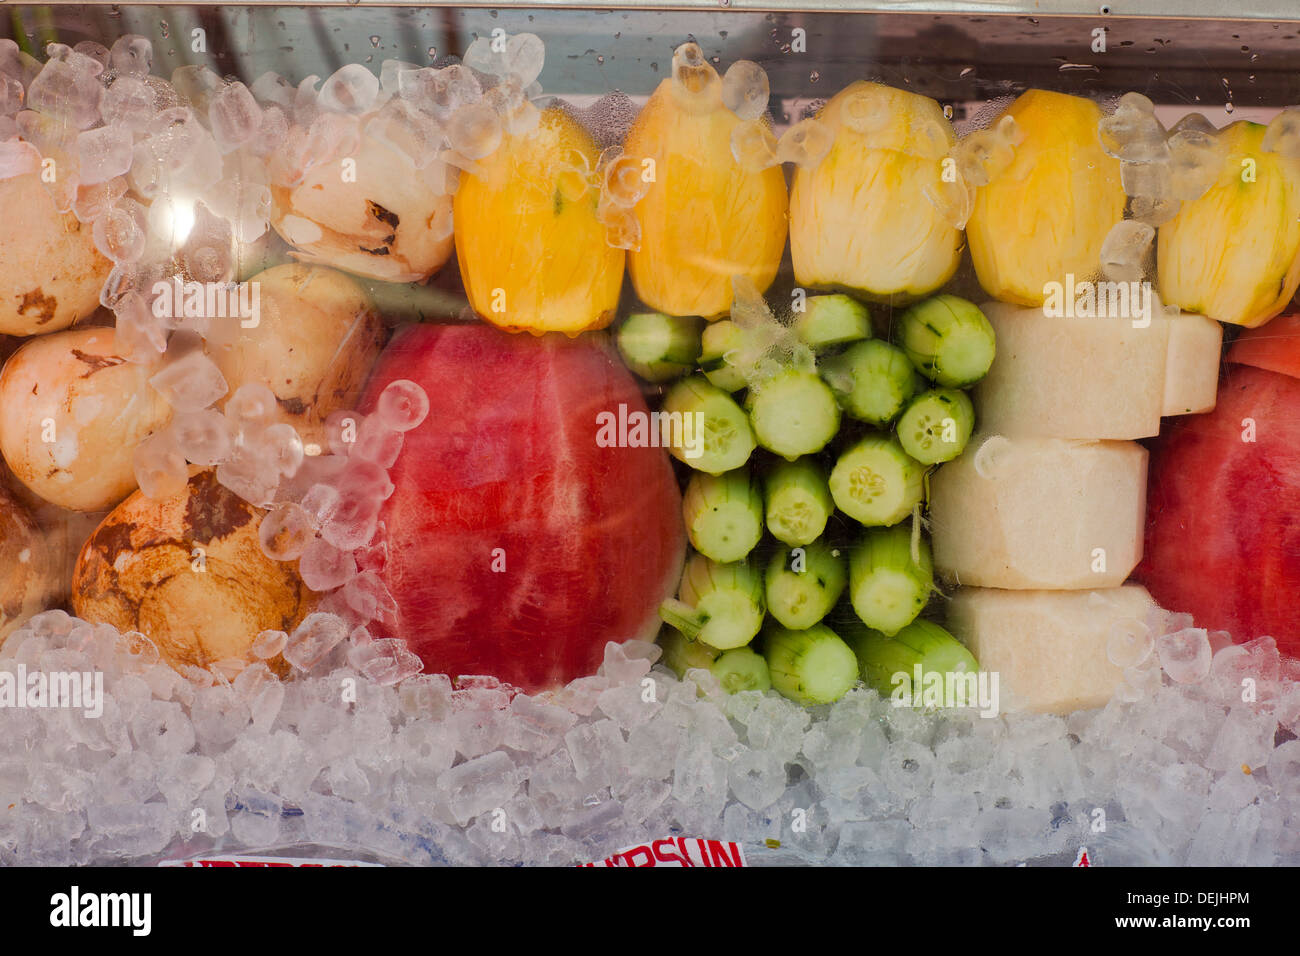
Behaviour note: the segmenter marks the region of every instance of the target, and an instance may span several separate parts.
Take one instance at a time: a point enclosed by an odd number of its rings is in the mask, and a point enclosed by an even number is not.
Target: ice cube
[[[1288,158],[1300,158],[1300,108],[1288,107],[1277,114],[1268,125],[1261,146],[1266,151],[1275,152]]]
[[[1148,659],[1154,646],[1149,629],[1146,624],[1135,619],[1117,620],[1112,625],[1107,647],[1108,661],[1119,668],[1138,666]]]
[[[242,82],[231,82],[212,92],[209,100],[208,115],[214,138],[222,154],[228,153],[246,144],[260,131],[262,123],[262,111],[253,94]]]
[[[360,487],[344,487],[339,489],[339,499],[321,525],[320,535],[326,542],[343,551],[351,551],[370,543],[377,528],[379,512],[383,499],[371,489]]]
[[[226,381],[218,366],[199,349],[191,351],[182,358],[169,362],[148,381],[173,408],[179,411],[198,411],[206,408],[226,394],[228,390]]]
[[[184,456],[178,448],[169,432],[163,431],[153,434],[139,443],[133,454],[134,475],[141,492],[150,499],[161,500],[182,493],[188,481],[188,467]]]
[[[753,119],[738,124],[731,133],[730,146],[733,157],[742,168],[751,172],[758,172],[782,162],[778,155],[778,142],[769,124],[764,119]]]
[[[79,170],[80,181],[87,185],[101,183],[124,174],[131,168],[133,150],[133,138],[129,130],[115,126],[105,126],[83,132],[78,136]]]
[[[358,430],[357,441],[352,445],[351,454],[355,457],[372,462],[384,468],[391,468],[400,454],[403,444],[403,436],[401,432],[388,426],[376,415],[371,415]]]
[[[712,64],[708,61],[699,45],[693,42],[687,42],[676,48],[672,60],[672,76],[674,93],[682,103],[693,109],[711,109],[720,96],[721,80]]]
[[[122,128],[135,133],[146,130],[156,113],[156,96],[154,90],[141,78],[122,74],[106,89],[101,102],[101,111],[104,121],[108,126]]]
[[[416,383],[409,380],[395,380],[385,387],[378,398],[376,416],[384,424],[398,432],[406,432],[418,427],[426,418],[429,408],[429,399],[423,388]]]
[[[1121,181],[1126,194],[1132,197],[1142,197],[1153,200],[1168,200],[1174,198],[1172,183],[1172,172],[1168,162],[1127,162],[1121,162]]]
[[[1135,281],[1140,279],[1144,272],[1144,263],[1156,232],[1152,226],[1126,219],[1118,223],[1110,230],[1102,244],[1100,258],[1102,272],[1109,281]]]
[[[276,423],[266,427],[257,436],[255,443],[255,453],[280,475],[286,477],[293,477],[301,466],[305,457],[304,445],[296,429],[290,423]]]
[[[219,464],[216,470],[217,482],[242,499],[258,507],[269,508],[274,501],[279,477],[275,469],[266,461],[239,449],[233,457]]]
[[[500,117],[488,103],[477,102],[461,105],[452,112],[447,120],[446,131],[449,148],[470,160],[482,159],[492,154],[501,142],[502,128]]]
[[[509,716],[504,732],[503,741],[506,747],[543,756],[554,750],[577,721],[577,716],[564,709],[521,694],[515,696],[511,702]]]
[[[256,382],[242,384],[227,401],[223,412],[233,428],[239,431],[251,425],[267,422],[278,411],[278,402],[274,392],[264,384]]]
[[[1165,131],[1154,113],[1154,108],[1149,99],[1137,93],[1126,93],[1120,100],[1114,113],[1102,119],[1099,124],[1098,131],[1103,148],[1109,155],[1122,161],[1136,163],[1158,163],[1168,158],[1168,150],[1165,140]],[[1136,196],[1142,193],[1129,193]]]
[[[406,100],[393,98],[366,123],[366,134],[402,156],[417,169],[424,169],[434,162],[446,140],[442,125]]]
[[[307,615],[291,635],[283,653],[289,663],[300,670],[309,672],[346,638],[349,632],[348,624],[337,616],[318,612]]]
[[[36,110],[48,116],[66,121],[70,127],[80,130],[88,130],[100,121],[100,104],[105,90],[98,77],[104,68],[94,59],[75,53],[64,60],[49,60],[27,89],[26,104],[30,110]]]
[[[356,562],[351,554],[338,548],[321,538],[316,538],[307,544],[299,560],[299,572],[307,587],[316,592],[328,591],[345,585],[356,573]]]
[[[564,740],[578,777],[589,787],[607,786],[626,773],[627,761],[627,744],[622,732],[614,721],[606,719],[590,724],[578,724],[564,736]]]
[[[278,506],[264,516],[259,526],[259,538],[262,550],[265,555],[275,561],[293,561],[300,557],[310,541],[315,538],[315,532],[309,517],[299,504],[285,503]]]
[[[1173,197],[1182,200],[1197,200],[1211,188],[1222,173],[1225,151],[1213,129],[1209,131],[1193,128],[1179,129],[1168,138],[1170,157],[1170,192]],[[1297,132],[1297,149],[1300,150],[1300,132]]]
[[[785,764],[770,753],[743,748],[739,754],[731,760],[728,770],[728,780],[732,792],[740,802],[754,810],[762,810],[772,805],[783,795],[787,787],[788,777]]]
[[[251,652],[258,658],[267,659],[273,658],[281,654],[287,644],[288,636],[285,631],[269,629],[260,632],[250,648]]]
[[[466,824],[475,817],[505,803],[518,790],[519,778],[513,761],[504,752],[496,751],[469,760],[443,773],[439,779],[439,788],[446,796],[449,807],[459,823]]]
[[[215,465],[231,456],[232,446],[229,423],[225,416],[211,408],[176,414],[169,428],[177,447],[190,462],[205,466]]]
[[[504,75],[515,77],[525,88],[536,81],[542,71],[545,60],[545,45],[539,36],[529,33],[521,33],[507,39],[503,62]]]
[[[1211,663],[1210,647],[1205,629],[1187,627],[1171,633],[1164,634],[1156,639],[1156,649],[1159,661],[1165,672],[1175,683],[1186,684],[1199,683],[1208,675]]]
[[[374,641],[350,655],[349,660],[367,679],[378,685],[387,686],[401,682],[420,673],[424,666],[421,658],[409,650],[404,641],[389,638]]]
[[[340,113],[363,114],[371,109],[379,93],[379,81],[369,69],[357,62],[341,67],[322,84],[318,97],[320,108]]]
[[[153,50],[151,41],[142,36],[128,34],[120,37],[115,41],[110,51],[108,64],[116,73],[126,75],[136,75],[149,74],[153,64]]]
[[[755,62],[748,60],[737,60],[728,68],[722,79],[722,96],[724,104],[742,120],[757,120],[765,114],[770,94],[769,81],[765,70]]]
[[[793,163],[806,169],[815,169],[829,152],[834,142],[834,133],[827,125],[814,118],[809,118],[792,125],[780,138],[777,145],[777,160],[782,163]]]
[[[1155,198],[1147,196],[1134,196],[1130,198],[1129,206],[1132,219],[1157,228],[1171,220],[1181,211],[1181,201],[1175,198]],[[1177,306],[1169,306],[1166,311],[1172,309],[1176,315]]]
[[[130,198],[121,198],[93,223],[92,234],[96,247],[102,255],[116,263],[127,264],[137,262],[144,253],[147,238],[145,210],[141,204]]]

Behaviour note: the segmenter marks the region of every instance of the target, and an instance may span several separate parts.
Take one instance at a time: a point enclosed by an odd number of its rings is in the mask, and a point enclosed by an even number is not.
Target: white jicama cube
[[[934,568],[943,578],[960,585],[1018,589],[1089,589],[1115,587],[1123,583],[1142,556],[1148,452],[1134,442],[1084,442],[1036,438],[1009,439],[996,435],[973,437],[964,455],[938,469],[932,478],[930,512]]]
[[[1170,326],[1164,317],[1154,317],[1145,325],[1128,317],[1058,317],[1045,315],[1043,310],[992,302],[982,305],[996,336],[996,355],[988,375],[974,388],[973,397],[981,429],[991,434],[1076,439],[1134,439],[1158,435],[1165,402],[1165,374]]]
[[[1165,390],[1162,413],[1167,416],[1208,412],[1214,408],[1217,394],[1223,331],[1221,323],[1200,315],[1185,313],[1167,320],[1170,328],[1165,377]]]
[[[1140,584],[1093,591],[1014,591],[966,587],[955,592],[948,609],[948,629],[967,646],[977,660],[981,671],[998,674],[999,709],[1004,712],[1019,710],[1063,714],[1071,711],[1099,707],[1108,702],[1123,679],[1122,669],[1111,662],[1109,648],[1113,635],[1117,640],[1143,629],[1155,602]]]

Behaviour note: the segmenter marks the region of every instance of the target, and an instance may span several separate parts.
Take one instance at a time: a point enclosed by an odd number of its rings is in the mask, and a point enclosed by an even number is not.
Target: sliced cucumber
[[[725,563],[741,560],[759,543],[763,526],[763,504],[760,492],[747,469],[737,469],[717,476],[701,473],[692,474],[683,498],[683,515],[690,542],[695,549],[712,560]]]
[[[792,630],[803,630],[819,622],[832,609],[844,590],[847,580],[846,561],[839,551],[824,541],[816,541],[810,544],[790,550],[782,549],[771,557],[765,575],[765,594],[768,611],[781,625]]]
[[[962,388],[970,386],[986,375],[995,356],[995,335],[992,327],[980,309],[967,300],[945,294],[917,303],[905,311],[894,326],[894,338],[917,369],[934,382],[945,387]]]
[[[901,629],[892,638],[873,629],[862,627],[845,633],[845,639],[857,656],[863,681],[883,697],[900,694],[915,705],[921,705],[920,699],[913,696],[913,684],[918,664],[922,673],[959,674],[975,674],[979,666],[972,654],[942,626],[919,618]]]
[[[755,436],[748,417],[730,395],[697,374],[682,380],[671,387],[664,400],[663,411],[669,414],[680,414],[684,423],[687,415],[697,416],[692,427],[702,430],[702,447],[691,448],[685,443],[670,447],[671,454],[696,470],[715,475],[741,467],[747,462],[756,445]]]
[[[688,559],[679,590],[679,598],[663,602],[659,611],[661,619],[684,634],[688,639],[702,641],[715,649],[726,650],[748,644],[761,628],[764,615],[762,579],[756,570],[745,562],[719,564],[697,554]]]
[[[908,525],[868,530],[860,544],[854,548],[850,557],[849,592],[852,605],[862,623],[891,637],[916,619],[925,606],[933,587],[933,567],[929,543],[923,538],[919,540],[917,559],[913,558],[913,543],[911,529]]]
[[[674,671],[679,678],[684,677],[687,670],[694,669],[710,670],[722,652],[706,644],[688,639],[684,634],[672,627],[664,631],[658,642],[662,649],[662,663]]]
[[[909,456],[894,437],[874,435],[862,439],[842,454],[832,470],[829,480],[829,488],[836,506],[850,517],[867,526],[884,526],[896,524],[911,513],[915,506],[921,502],[924,492],[924,467]]]
[[[748,647],[742,647],[726,651],[719,655],[709,668],[727,693],[737,693],[747,691],[767,691],[772,685],[769,669],[765,658]]]
[[[796,317],[794,327],[797,337],[805,344],[818,351],[868,338],[872,335],[870,313],[865,305],[844,294],[810,296],[806,301],[806,311]]]
[[[727,319],[711,323],[703,330],[699,363],[701,369],[712,384],[731,393],[746,387],[746,380],[736,368],[728,362],[727,355],[740,348],[744,335],[743,329],[731,320]]]
[[[767,528],[779,541],[791,546],[805,545],[817,539],[823,532],[834,507],[825,470],[814,458],[802,457],[792,462],[780,461],[767,472],[764,483]]]
[[[967,445],[974,427],[974,410],[970,398],[963,391],[947,388],[936,388],[921,393],[910,402],[899,419],[896,428],[898,438],[903,449],[914,459],[928,465],[949,461],[960,455]]]
[[[804,705],[812,705],[830,703],[840,698],[857,683],[859,676],[857,660],[853,652],[840,637],[823,624],[799,631],[777,628],[764,635],[763,647],[773,687],[784,696]]]
[[[840,424],[840,409],[831,390],[815,373],[786,368],[749,391],[747,403],[755,436],[760,445],[789,460],[819,451],[835,436]]]
[[[702,318],[669,316],[661,313],[636,313],[626,317],[619,329],[616,338],[619,351],[628,367],[642,379],[653,382],[664,382],[684,375],[692,371],[701,354],[701,334],[705,323]]]
[[[846,414],[855,419],[882,426],[894,419],[915,392],[915,369],[903,351],[878,338],[854,343],[839,354],[826,359],[819,370]]]

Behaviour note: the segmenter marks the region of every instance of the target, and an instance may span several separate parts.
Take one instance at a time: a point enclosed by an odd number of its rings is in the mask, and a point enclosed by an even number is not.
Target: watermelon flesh
[[[653,447],[600,447],[596,440],[599,412],[648,412],[639,387],[600,332],[579,337],[515,335],[482,324],[414,326],[398,336],[381,357],[363,395],[362,412],[373,410],[380,391],[393,380],[410,379],[427,391],[431,410],[422,424],[406,434],[404,449],[389,475],[396,488],[382,511],[388,554],[381,574],[399,609],[393,636],[404,637],[430,673],[489,675],[532,693],[596,672],[608,641],[653,640],[658,630],[657,606],[675,590],[685,551],[680,494],[666,451]]]
[[[1297,596],[1300,592],[1300,379],[1247,365],[1233,366],[1221,384],[1215,409],[1209,413],[1166,420],[1162,435],[1151,447],[1144,556],[1134,573],[1163,608],[1191,614],[1197,627],[1228,631],[1238,644],[1265,635],[1274,637],[1282,654],[1300,658],[1300,616],[1297,612]]]

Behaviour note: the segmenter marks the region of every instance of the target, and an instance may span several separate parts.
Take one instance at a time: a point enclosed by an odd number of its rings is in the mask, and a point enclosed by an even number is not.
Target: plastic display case
[[[391,4],[6,6],[0,51],[0,864],[204,865],[228,860],[399,865],[1293,865],[1300,862],[1300,622],[1292,608],[1300,467],[1290,407],[1300,395],[1300,347],[1291,307],[1300,271],[1300,19],[1280,0],[1223,18],[1206,3],[929,3],[724,3],[428,7]]]

